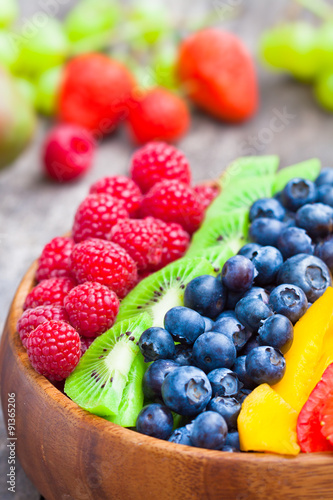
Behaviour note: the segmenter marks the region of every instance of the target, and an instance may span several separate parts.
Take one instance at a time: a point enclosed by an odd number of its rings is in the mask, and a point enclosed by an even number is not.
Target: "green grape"
[[[17,74],[32,77],[37,76],[48,69],[59,65],[63,63],[68,53],[68,40],[59,21],[55,19],[45,17],[44,23],[38,26],[34,23],[34,18],[24,24],[19,35],[16,38],[18,50],[18,59],[15,65],[14,70]]]
[[[33,83],[29,80],[25,78],[20,77],[16,77],[15,80],[16,85],[19,91],[23,98],[25,98],[28,102],[34,106],[35,102],[36,93],[36,89]]]
[[[13,67],[17,59],[17,51],[13,42],[11,38],[11,33],[7,31],[0,30],[0,64],[4,66],[9,69]]]
[[[56,111],[57,97],[59,89],[63,71],[63,67],[59,66],[59,67],[52,68],[41,74],[37,80],[36,85],[36,95],[35,104],[37,111],[45,115],[50,116],[55,115]]]
[[[330,69],[333,69],[333,25],[332,21],[328,21],[321,26],[318,30],[317,43],[317,51],[318,65],[320,66],[320,70],[323,71]]]
[[[156,81],[156,84],[171,89],[176,89],[178,86],[176,77],[175,70],[177,55],[177,47],[171,44],[165,45],[157,48],[156,55],[153,62]]]
[[[149,4],[144,2],[132,10],[129,15],[128,22],[124,28],[124,37],[134,41],[136,45],[142,46],[154,44],[168,33],[171,31],[171,23],[167,11],[160,6],[156,6],[152,3]]]
[[[317,80],[314,88],[315,96],[319,104],[325,109],[333,113],[333,71],[330,71],[321,75]]]
[[[0,28],[6,28],[12,25],[13,23],[16,19],[18,15],[18,5],[16,0],[1,0],[0,3]]]

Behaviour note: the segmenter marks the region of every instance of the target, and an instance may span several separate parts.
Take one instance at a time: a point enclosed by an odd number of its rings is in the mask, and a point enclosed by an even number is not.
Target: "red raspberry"
[[[198,185],[193,187],[194,190],[198,195],[205,209],[205,211],[215,198],[216,198],[220,191],[218,187],[213,185],[209,185],[201,184],[203,185]]]
[[[40,325],[31,333],[27,341],[27,353],[32,366],[38,373],[45,376],[51,380],[59,381],[65,379],[75,368],[80,358],[80,337],[77,331],[67,323],[60,321],[51,320]]]
[[[73,58],[66,66],[58,98],[58,111],[59,117],[63,122],[75,123],[89,129],[98,138],[112,131],[127,113],[128,101],[135,83],[132,76],[124,65],[102,54],[90,53]]]
[[[163,246],[161,262],[156,269],[160,269],[164,267],[168,264],[182,257],[185,253],[189,245],[190,240],[190,236],[182,227],[182,226],[176,223],[165,223],[157,219],[153,219],[158,223],[160,228],[163,232]]]
[[[140,206],[142,195],[140,190],[133,180],[123,176],[116,176],[112,177],[105,177],[95,182],[90,188],[90,193],[105,193],[118,199],[124,202],[124,205],[130,216],[135,216]]]
[[[143,199],[141,207],[141,216],[152,216],[166,222],[174,222],[180,224],[187,232],[191,234],[199,228],[204,216],[204,208],[197,195],[192,188],[176,180],[164,180],[154,185]]]
[[[43,323],[47,321],[53,320],[57,320],[61,321],[68,322],[68,316],[64,307],[55,305],[47,305],[45,306],[39,306],[35,308],[24,311],[17,324],[17,329],[21,339],[23,346],[26,347],[27,340],[32,331],[38,326]]]
[[[154,185],[164,179],[176,179],[186,184],[190,184],[191,180],[191,173],[189,164],[186,158],[182,152],[174,147],[163,142],[150,142],[135,152],[131,161],[131,176],[135,182],[139,185],[144,194]]]
[[[71,265],[72,271],[78,282],[81,283],[88,281],[96,281],[107,286],[116,293],[118,297],[123,298],[137,282],[137,268],[135,263],[125,250],[118,245],[109,241],[97,239],[89,239],[75,245],[71,257]]]
[[[61,182],[71,181],[80,177],[88,171],[92,164],[95,150],[95,142],[93,137],[90,132],[80,126],[62,124],[55,127],[48,135],[44,143],[43,164],[46,174],[54,180]]]
[[[163,234],[157,225],[152,224],[149,220],[132,219],[121,221],[112,228],[109,239],[124,248],[136,263],[139,271],[143,271],[152,266],[157,266],[160,262],[162,254]]]
[[[65,297],[69,292],[76,284],[74,279],[66,277],[61,277],[57,278],[50,278],[42,281],[31,290],[27,296],[23,305],[23,309],[35,308],[42,305],[48,305],[53,304],[62,306],[64,301]]]
[[[80,337],[81,343],[81,356],[83,356],[83,355],[93,342],[95,339],[95,337],[90,337],[90,338],[82,336]]]
[[[71,277],[70,266],[70,260],[69,258],[73,248],[74,242],[72,238],[64,237],[56,237],[51,240],[44,248],[38,261],[38,267],[36,273],[36,279],[39,281],[53,277]]]
[[[121,219],[128,219],[129,215],[123,204],[120,200],[105,193],[97,193],[88,195],[79,206],[76,212],[72,231],[73,237],[76,243],[89,238],[94,238],[105,239],[110,232],[111,228]]]
[[[89,337],[97,337],[113,326],[119,307],[119,301],[115,293],[107,287],[96,282],[85,282],[72,289],[65,299],[64,304],[66,310],[68,314],[70,324],[82,335]]]
[[[128,124],[131,135],[135,142],[141,144],[154,140],[175,141],[181,138],[187,131],[189,127],[190,117],[188,109],[184,100],[166,89],[160,87],[156,87],[147,91],[141,95],[132,97],[129,106],[129,111]]]

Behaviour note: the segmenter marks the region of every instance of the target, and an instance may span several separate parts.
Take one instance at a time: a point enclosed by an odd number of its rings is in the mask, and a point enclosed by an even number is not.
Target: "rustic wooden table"
[[[39,254],[44,244],[52,238],[69,230],[75,208],[87,193],[89,184],[102,176],[126,173],[133,148],[123,129],[100,144],[94,167],[86,178],[75,184],[61,186],[45,181],[40,172],[40,147],[50,123],[40,120],[34,141],[22,156],[10,167],[0,172],[0,267],[1,271],[0,288],[0,333],[15,289],[28,266]],[[233,158],[247,154],[278,154],[281,158],[281,165],[287,165],[312,157],[319,157],[325,165],[332,165],[332,147],[333,117],[318,108],[313,98],[311,87],[299,84],[285,76],[268,72],[258,64],[261,103],[259,111],[254,119],[240,126],[226,126],[198,112],[193,115],[191,130],[179,145],[189,158],[195,181],[216,177]],[[256,54],[259,34],[268,26],[272,25],[284,17],[297,15],[297,9],[291,0],[282,0],[271,2],[264,0],[201,0],[194,3],[190,0],[161,0],[175,16],[201,16],[209,11],[220,25],[238,34],[245,42],[252,53]],[[2,500],[12,499],[38,500],[40,496],[17,462],[16,494],[7,491],[8,453],[4,423],[0,420],[0,496]],[[40,12],[47,12],[47,5],[53,5],[50,12],[62,17],[74,2],[67,0],[45,2],[38,0],[20,0],[23,22]]]

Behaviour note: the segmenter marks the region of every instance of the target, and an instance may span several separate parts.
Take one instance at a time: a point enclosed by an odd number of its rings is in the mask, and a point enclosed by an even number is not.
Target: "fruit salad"
[[[71,236],[53,238],[45,247],[37,263],[36,284],[27,295],[17,329],[34,370],[54,381],[64,381],[64,393],[82,408],[109,421],[153,437],[185,445],[231,452],[252,451],[296,455],[300,452],[333,450],[333,389],[332,380],[333,346],[331,331],[333,327],[333,169],[321,169],[319,160],[313,159],[278,170],[278,156],[245,157],[235,160],[216,182],[206,185],[192,186],[189,162],[180,150],[163,143],[150,143],[135,152],[130,165],[130,177],[120,176],[103,178],[95,183],[76,211]]]

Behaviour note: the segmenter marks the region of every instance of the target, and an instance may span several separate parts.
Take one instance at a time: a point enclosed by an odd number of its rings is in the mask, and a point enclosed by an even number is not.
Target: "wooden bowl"
[[[333,499],[333,453],[303,454],[295,458],[267,454],[247,453],[227,453],[183,446],[152,438],[118,426],[82,410],[42,376],[38,375],[30,366],[28,358],[16,330],[16,323],[22,312],[22,304],[34,282],[35,264],[29,270],[21,282],[11,307],[0,346],[1,396],[5,420],[7,416],[8,393],[15,393],[16,403],[16,453],[25,471],[42,495],[48,500],[141,500],[155,499],[160,500],[253,499],[257,500],[270,499]]]

